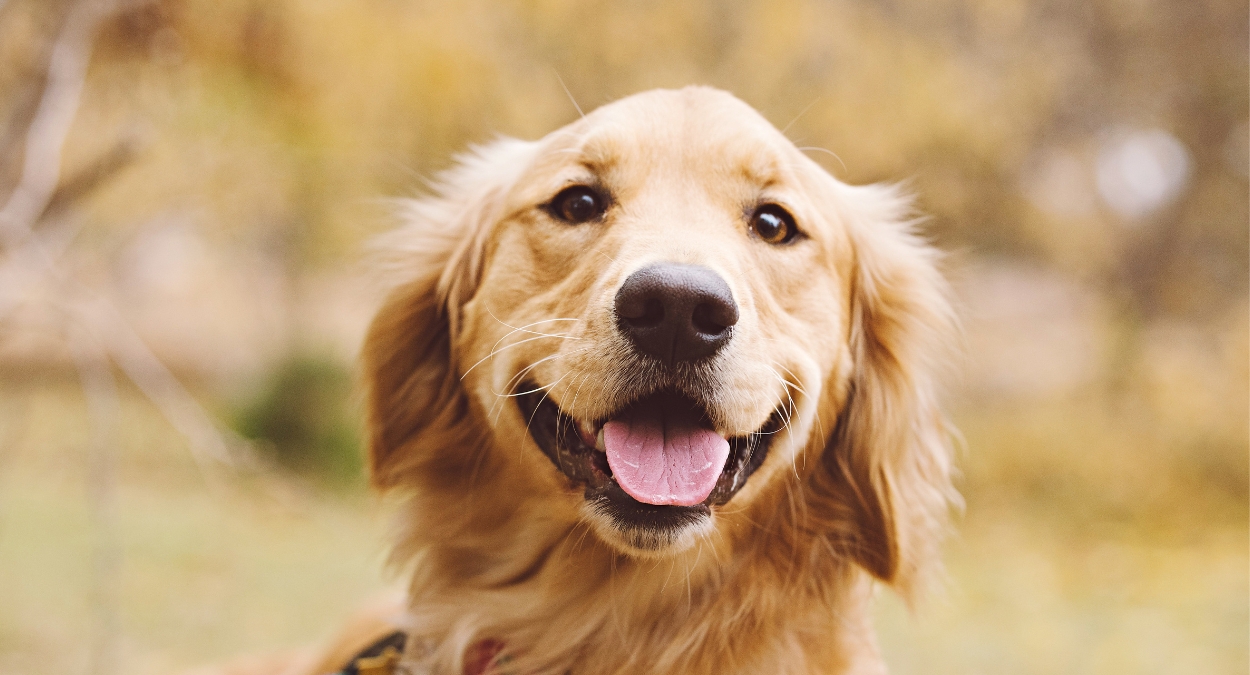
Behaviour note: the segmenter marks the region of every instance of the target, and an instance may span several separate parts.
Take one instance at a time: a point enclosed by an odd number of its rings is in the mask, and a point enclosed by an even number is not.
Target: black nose
[[[738,308],[728,285],[717,273],[705,267],[671,263],[660,263],[643,268],[629,275],[616,294],[615,305],[619,328],[634,344],[638,350],[656,358],[666,365],[703,358],[718,351],[731,337],[731,328],[739,320]]]

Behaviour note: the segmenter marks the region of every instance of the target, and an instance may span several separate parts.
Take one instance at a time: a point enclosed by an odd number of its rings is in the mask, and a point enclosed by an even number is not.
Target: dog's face
[[[829,502],[827,520],[864,521],[845,541],[850,555],[884,578],[897,568],[900,520],[891,475],[931,449],[859,446],[899,425],[903,436],[940,423],[925,391],[916,392],[925,330],[941,322],[945,306],[927,251],[897,228],[898,201],[883,191],[844,186],[833,179],[748,106],[720,91],[691,89],[638,95],[605,107],[535,143],[499,143],[447,176],[442,198],[414,205],[414,239],[397,245],[418,248],[417,279],[399,290],[376,321],[365,356],[373,380],[374,476],[381,484],[476,481],[552,521],[582,522],[622,554],[651,557],[680,553],[702,538],[747,531],[753,508],[778,508],[798,490]],[[850,394],[877,399],[894,391],[900,410],[885,410],[881,399],[850,406]],[[914,439],[886,439],[882,443],[918,445]],[[450,455],[422,461],[423,452]]]
[[[487,240],[478,292],[464,305],[458,353],[470,371],[463,380],[483,410],[506,426],[528,428],[537,446],[575,486],[583,514],[603,538],[631,552],[655,553],[688,547],[696,535],[714,525],[715,506],[752,499],[745,487],[769,480],[757,468],[793,465],[796,443],[775,442],[805,437],[815,420],[811,399],[847,360],[850,250],[845,232],[809,196],[820,192],[795,146],[742,103],[727,96],[678,94],[632,98],[604,109],[544,140],[505,198],[502,217]]]

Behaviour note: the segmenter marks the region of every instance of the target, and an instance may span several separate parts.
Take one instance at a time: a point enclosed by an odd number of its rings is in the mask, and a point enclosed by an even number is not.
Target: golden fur
[[[411,673],[460,674],[467,649],[487,638],[504,643],[508,673],[594,674],[884,673],[872,631],[870,605],[874,578],[909,596],[934,557],[953,500],[949,435],[935,397],[935,370],[953,322],[935,252],[912,232],[907,201],[890,187],[851,187],[834,179],[747,105],[723,92],[698,87],[643,93],[606,106],[538,141],[498,140],[461,158],[438,182],[435,196],[406,204],[406,225],[384,241],[397,282],[369,331],[362,357],[369,395],[370,465],[375,486],[407,495],[394,559],[411,572],[406,626],[413,638],[405,658]],[[655,547],[622,538],[537,447],[512,396],[521,380],[535,381],[562,410],[583,420],[602,417],[629,401],[622,369],[631,360],[611,318],[614,293],[629,273],[657,260],[711,267],[728,282],[742,315],[706,383],[718,432],[751,434],[779,409],[787,419],[761,468],[705,525]],[[573,225],[556,221],[540,208],[565,186],[591,183],[611,192],[613,205],[601,222]],[[807,237],[792,246],[772,246],[749,235],[743,207],[763,200],[785,205]]]

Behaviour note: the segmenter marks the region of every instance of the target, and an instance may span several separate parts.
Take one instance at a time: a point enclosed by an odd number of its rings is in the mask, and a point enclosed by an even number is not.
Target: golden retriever
[[[369,330],[362,356],[369,397],[370,469],[374,486],[407,495],[394,557],[412,576],[401,626],[408,637],[396,672],[448,675],[830,673],[884,673],[871,625],[874,578],[909,596],[934,559],[952,502],[950,437],[936,398],[936,374],[954,321],[935,251],[913,233],[908,201],[891,187],[849,187],[830,176],[749,106],[721,90],[693,87],[643,93],[609,104],[538,141],[498,140],[461,158],[438,182],[436,195],[406,204],[406,225],[384,241],[398,280]]]

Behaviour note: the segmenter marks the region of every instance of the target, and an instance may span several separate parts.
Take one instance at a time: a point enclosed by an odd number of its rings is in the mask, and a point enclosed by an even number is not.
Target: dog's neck
[[[482,537],[485,523],[414,527],[403,550],[420,554],[410,590],[414,637],[432,649],[425,657],[437,672],[457,672],[455,664],[484,639],[503,643],[509,663],[507,673],[714,673],[724,675],[741,672],[800,673],[883,673],[871,628],[871,582],[863,572],[828,550],[801,550],[785,530],[793,524],[777,522],[740,539],[750,545],[708,538],[682,554],[657,560],[637,559],[614,552],[583,525],[535,519],[533,511],[522,506],[491,525],[492,535]]]

